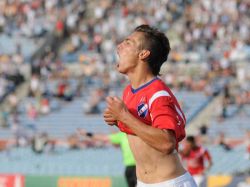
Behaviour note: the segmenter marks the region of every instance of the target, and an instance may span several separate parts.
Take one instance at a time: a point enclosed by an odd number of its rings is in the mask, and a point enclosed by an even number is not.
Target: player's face
[[[133,71],[133,69],[137,66],[139,58],[140,48],[142,37],[142,33],[138,32],[135,32],[130,35],[117,46],[117,51],[119,58],[117,66],[118,71],[121,73],[126,74],[130,72],[128,71]]]
[[[185,145],[185,147],[187,150],[191,150],[193,148],[193,144],[191,142],[187,141]]]

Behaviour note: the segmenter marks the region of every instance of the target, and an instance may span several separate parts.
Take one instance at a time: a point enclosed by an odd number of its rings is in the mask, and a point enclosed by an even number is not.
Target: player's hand
[[[114,126],[112,125],[117,125],[117,121],[113,116],[111,112],[110,112],[108,108],[107,107],[104,111],[103,115],[104,119],[105,122],[109,125]]]
[[[128,110],[125,104],[120,98],[116,97],[107,97],[106,99],[107,105],[107,109],[109,110],[115,120],[116,119],[118,121],[123,121],[123,118],[127,115],[125,114],[129,111]]]

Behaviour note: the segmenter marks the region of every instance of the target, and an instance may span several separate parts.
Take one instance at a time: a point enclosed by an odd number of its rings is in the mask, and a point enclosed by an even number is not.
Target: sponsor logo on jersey
[[[147,116],[148,110],[148,105],[145,103],[140,103],[137,107],[138,116],[143,117],[141,118],[145,118]]]

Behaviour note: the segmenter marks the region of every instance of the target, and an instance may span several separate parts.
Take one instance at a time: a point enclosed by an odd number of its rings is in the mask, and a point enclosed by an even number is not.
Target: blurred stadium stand
[[[166,32],[170,38],[172,50],[167,65],[162,68],[162,78],[173,90],[182,106],[187,118],[187,128],[212,102],[215,98],[219,98],[219,103],[215,110],[211,111],[209,122],[200,120],[200,124],[207,123],[208,130],[207,135],[209,140],[205,145],[211,152],[214,164],[208,175],[223,174],[237,175],[248,171],[250,167],[249,156],[245,142],[245,132],[250,129],[249,121],[250,117],[250,64],[249,16],[250,5],[247,0],[232,0],[225,2],[214,0],[210,1],[174,0],[164,1],[149,1],[146,6],[144,0],[113,1],[109,0],[98,1],[86,0],[60,0],[56,1],[42,0],[13,2],[9,4],[5,0],[0,2],[0,141],[0,173],[20,173],[32,175],[51,175],[122,176],[123,168],[120,150],[109,146],[72,150],[66,147],[56,147],[54,151],[37,154],[32,151],[30,141],[37,133],[46,132],[51,139],[66,140],[80,127],[93,132],[109,133],[115,130],[104,124],[101,113],[105,105],[104,98],[108,95],[120,95],[127,81],[114,70],[116,60],[115,45],[136,26],[145,23],[150,24]],[[242,143],[233,144],[231,150],[226,150],[215,142],[222,132],[229,144],[235,140]],[[24,143],[19,144],[14,141],[20,137],[25,139]],[[11,15],[7,10],[12,7],[17,10]],[[41,106],[45,103],[49,110],[43,110]],[[60,95],[60,86],[64,88],[64,94]],[[24,87],[18,87],[23,84],[29,85]],[[25,97],[19,93],[25,93]]]

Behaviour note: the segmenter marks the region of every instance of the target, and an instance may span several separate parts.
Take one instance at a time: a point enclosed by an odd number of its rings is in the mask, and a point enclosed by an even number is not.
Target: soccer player
[[[127,133],[130,146],[136,161],[137,187],[167,187],[176,187],[182,186],[191,187],[197,187],[191,175],[183,167],[178,155],[178,144],[185,136],[185,117],[174,95],[161,79],[157,77],[159,74],[161,66],[167,59],[170,49],[169,40],[163,33],[147,25],[140,25],[130,35],[117,46],[117,52],[119,57],[119,61],[117,65],[117,70],[121,73],[127,75],[130,83],[124,90],[122,99],[115,97],[107,97],[107,107],[103,114],[105,122],[110,125],[117,125],[121,131]]]
[[[207,149],[206,149],[200,145],[197,145],[195,138],[196,137],[190,136],[189,135],[186,139],[186,143],[182,151],[180,151],[182,157],[185,162],[186,160],[187,168],[188,170],[193,177],[198,186],[200,186],[204,178],[206,172],[212,165],[212,160],[210,155]],[[205,164],[205,163],[207,161],[208,163],[207,168]]]
[[[124,166],[125,164],[125,173],[124,173],[128,187],[136,187],[137,180],[136,175],[136,170],[135,161],[133,155],[129,146],[128,140],[126,134],[122,132],[119,132],[107,135],[106,134],[94,133],[88,132],[83,129],[78,129],[78,133],[83,136],[88,137],[94,140],[100,141],[104,143],[109,143],[115,145],[119,145],[122,151]]]

